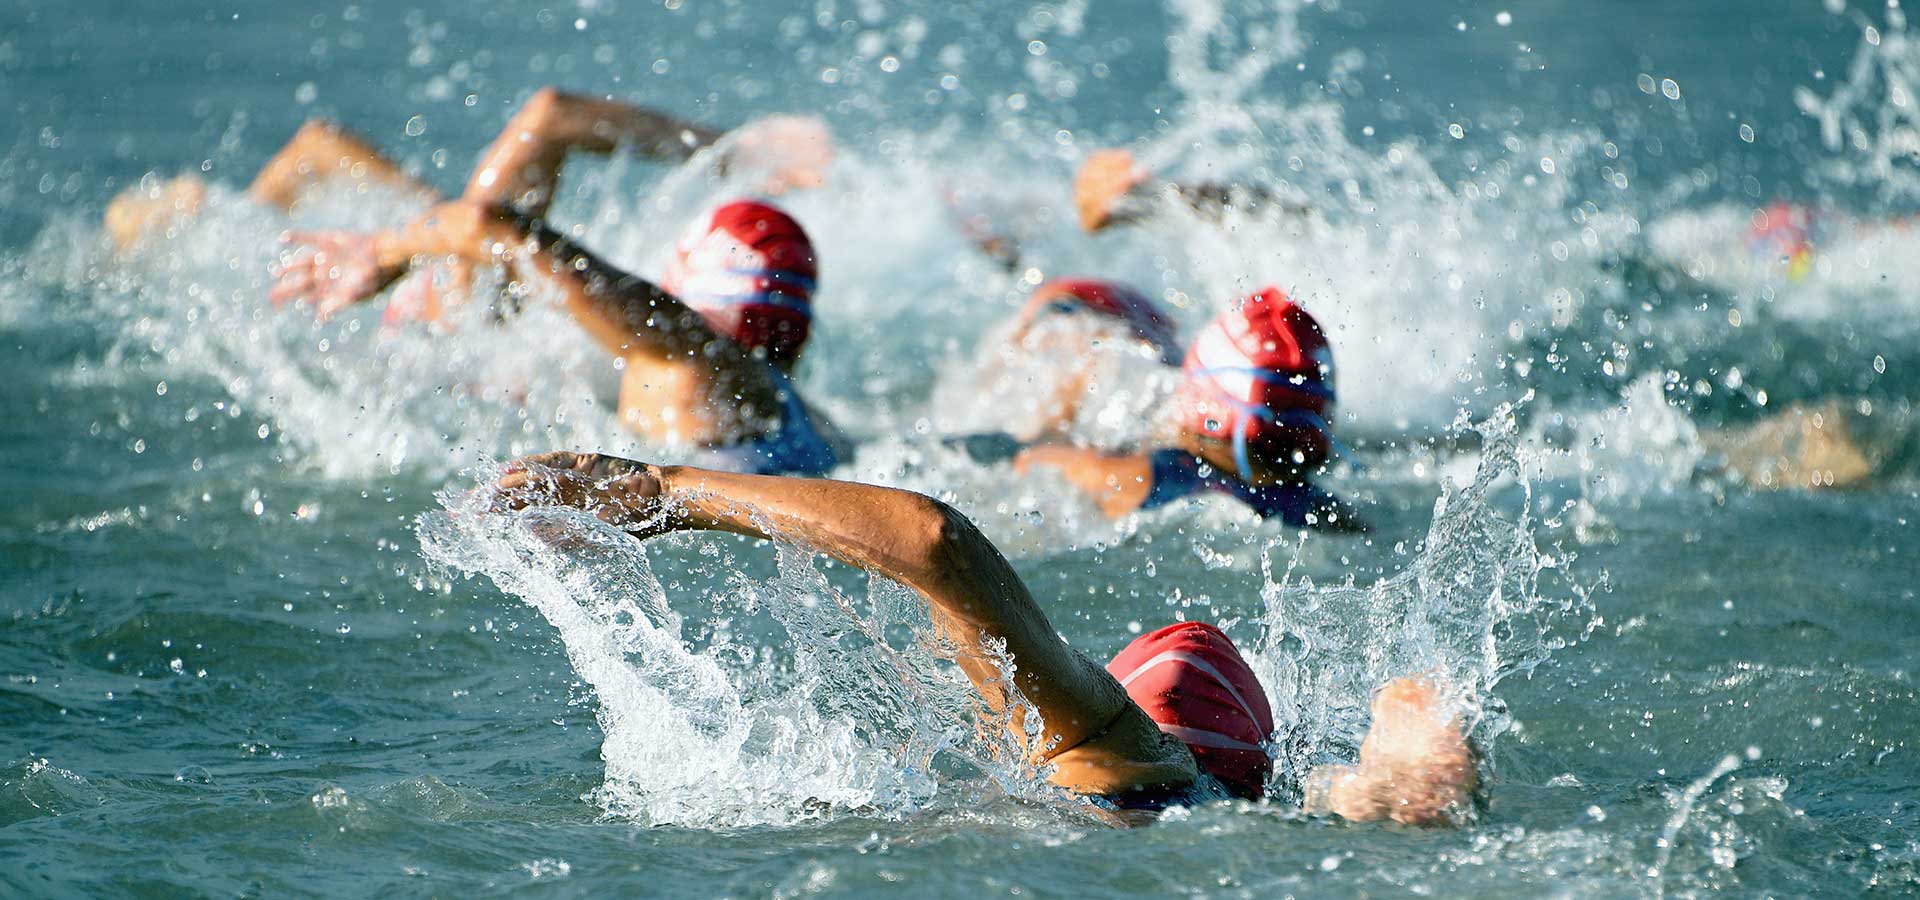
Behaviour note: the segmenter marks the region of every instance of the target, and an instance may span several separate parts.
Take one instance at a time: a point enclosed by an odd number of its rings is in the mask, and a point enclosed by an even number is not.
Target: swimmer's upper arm
[[[608,154],[624,143],[655,159],[684,160],[697,150],[715,142],[721,133],[645,108],[617,101],[567,93],[546,86],[530,96],[486,149],[471,176],[464,195],[467,200],[513,206],[532,215],[543,215],[551,204],[561,168],[570,152]]]
[[[910,491],[846,482],[747,475],[670,467],[662,469],[667,496],[675,499],[685,527],[725,530],[763,538],[793,541],[900,582],[926,597],[935,627],[957,650],[957,662],[995,713],[1015,713],[1010,725],[1017,736],[1023,734],[1000,668],[995,663],[996,644],[1012,661],[1019,694],[1038,711],[1045,725],[1044,746],[1026,748],[1043,760],[1101,735],[1134,706],[1114,677],[1066,646],[1007,560],[969,519],[945,503]]]

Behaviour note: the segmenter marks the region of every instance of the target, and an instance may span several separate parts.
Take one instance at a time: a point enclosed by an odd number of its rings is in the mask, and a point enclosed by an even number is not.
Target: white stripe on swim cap
[[[1155,723],[1159,729],[1188,745],[1217,749],[1255,752],[1270,757],[1267,748],[1249,743],[1208,730],[1184,726]]]
[[[1192,652],[1184,650],[1169,650],[1152,657],[1122,679],[1120,683],[1125,688],[1147,671],[1163,663],[1183,663],[1191,666],[1214,679],[1231,695],[1246,716],[1258,727],[1259,718],[1231,682],[1208,661]]]
[[[1244,369],[1254,368],[1251,358],[1233,341],[1222,322],[1215,322],[1202,331],[1193,344],[1192,353],[1198,369],[1216,369],[1225,370],[1208,376],[1222,392],[1242,400],[1248,400],[1253,394],[1253,376]]]

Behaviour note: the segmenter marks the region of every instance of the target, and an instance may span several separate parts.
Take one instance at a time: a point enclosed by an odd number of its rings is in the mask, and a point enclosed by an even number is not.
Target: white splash
[[[427,560],[468,575],[481,575],[534,608],[553,626],[577,675],[594,689],[607,773],[597,796],[610,814],[651,823],[724,826],[789,822],[853,810],[870,815],[903,815],[929,806],[942,791],[941,770],[981,771],[1014,795],[1047,796],[1036,774],[1023,767],[1005,730],[975,721],[976,695],[929,635],[922,603],[899,587],[875,580],[866,598],[849,598],[829,584],[805,552],[782,548],[778,576],[760,584],[735,575],[735,592],[723,597],[688,597],[663,587],[636,541],[581,513],[539,509],[511,516],[486,513],[487,491],[443,494],[446,512],[424,516],[418,531]],[[706,601],[743,615],[763,609],[778,625],[784,669],[757,649],[719,637],[700,650],[692,648],[673,605]]]

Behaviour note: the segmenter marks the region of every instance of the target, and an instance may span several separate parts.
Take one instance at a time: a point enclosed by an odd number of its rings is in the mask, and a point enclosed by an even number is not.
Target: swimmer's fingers
[[[581,460],[590,455],[567,451],[550,451],[550,452],[525,456],[508,462],[503,468],[502,487],[506,478],[524,474],[529,468],[537,468],[558,470],[576,468]]]
[[[584,454],[561,451],[524,457],[508,464],[496,484],[495,510],[512,511],[535,506],[565,506],[590,511],[607,523],[626,528],[646,521],[658,511],[663,490],[658,470],[643,463],[600,454]]]
[[[497,481],[493,509],[497,512],[508,512],[543,506],[583,506],[584,493],[575,482],[582,481],[580,477],[562,470],[536,465],[530,465],[520,470],[507,472]]]
[[[647,463],[603,454],[554,451],[547,453],[532,455],[509,462],[504,469],[508,473],[532,466],[538,466],[550,469],[575,471],[601,479],[613,478],[647,470]]]
[[[305,254],[283,267],[276,268],[272,273],[275,281],[268,296],[276,307],[284,307],[287,303],[301,301],[311,297],[316,287],[316,281],[312,269],[310,254]]]

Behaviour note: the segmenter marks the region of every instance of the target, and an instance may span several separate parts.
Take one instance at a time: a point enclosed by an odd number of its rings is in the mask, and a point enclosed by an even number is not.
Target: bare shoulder
[[[1055,770],[1051,780],[1057,785],[1082,794],[1108,796],[1148,790],[1178,791],[1197,782],[1199,773],[1195,759],[1185,745],[1159,729],[1137,706],[1129,702],[1108,730],[1051,758]]]

